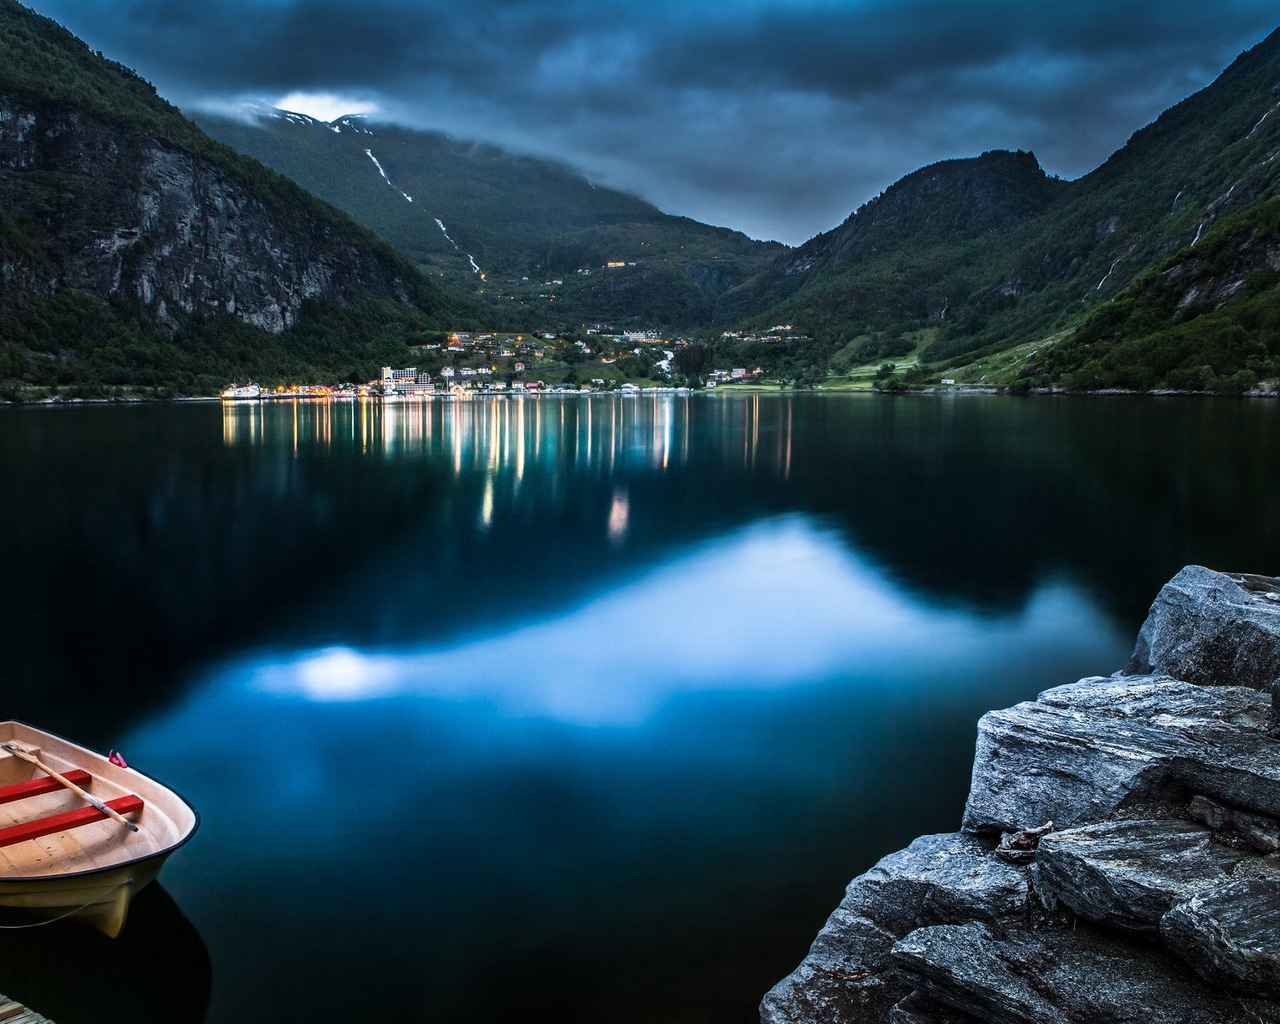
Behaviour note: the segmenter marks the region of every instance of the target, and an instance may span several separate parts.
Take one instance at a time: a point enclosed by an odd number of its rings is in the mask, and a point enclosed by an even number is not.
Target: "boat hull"
[[[154,879],[169,856],[189,840],[199,826],[198,812],[181,797],[152,778],[64,739],[20,722],[0,722],[0,743],[11,742],[36,753],[47,766],[62,774],[81,768],[92,777],[83,787],[104,802],[130,794],[141,799],[141,810],[131,815],[138,829],[135,833],[108,819],[0,846],[0,905],[8,918],[35,925],[66,918],[92,926],[114,938],[124,927],[132,897]],[[76,794],[58,787],[55,791],[0,805],[0,830],[86,806]],[[0,748],[0,787],[46,777],[43,772]]]

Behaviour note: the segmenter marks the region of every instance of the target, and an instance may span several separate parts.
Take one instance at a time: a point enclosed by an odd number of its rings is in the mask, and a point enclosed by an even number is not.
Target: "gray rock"
[[[1161,921],[1160,931],[1167,945],[1190,964],[1207,981],[1259,997],[1280,999],[1280,878],[1247,878],[1233,881],[1199,893],[1170,910]]]
[[[1196,793],[1253,813],[1280,817],[1280,743],[1268,735],[1270,723],[1268,698],[1243,687],[1202,687],[1164,677],[1111,677],[1089,679],[1043,692],[1037,700],[985,715],[981,718],[970,791],[962,825],[967,832],[1020,832],[1053,820],[1060,829],[1105,820],[1122,809],[1147,802],[1183,805]]]
[[[1157,932],[1162,917],[1175,905],[1196,892],[1229,880],[1229,872],[1246,854],[1214,842],[1210,830],[1176,821],[1124,821],[1083,827],[1047,835],[1040,842],[1033,876],[1036,893],[1047,906],[1059,902],[1083,919],[1137,932]]]
[[[889,968],[888,954],[897,938],[868,919],[849,915],[838,909],[830,918],[805,959],[794,972],[775,985],[765,996],[760,1005],[761,1024],[813,1024],[848,1024],[885,1020],[889,1009],[911,991]]]
[[[1199,981],[1175,958],[1152,946],[1128,942],[1092,929],[1037,931],[1013,930],[997,933],[983,924],[933,926],[914,931],[894,946],[892,956],[904,979],[933,998],[984,1021],[1002,1024],[1179,1024],[1194,1022],[1245,1024],[1280,1020],[1280,1004],[1243,1001]]]
[[[1201,685],[1237,685],[1270,692],[1271,685],[1280,675],[1280,580],[1269,577],[1221,573],[1198,566],[1187,566],[1160,590],[1139,633],[1132,657],[1124,672],[1131,675],[1164,674]]]
[[[1260,853],[1271,854],[1280,852],[1280,821],[1264,815],[1251,814],[1220,804],[1198,794],[1190,802],[1187,811],[1189,818],[1203,823],[1213,830],[1238,837]]]
[[[823,927],[802,964],[765,996],[760,1008],[762,1024],[777,1024],[820,1021],[829,1024],[885,1020],[890,1009],[910,992],[892,973],[889,953],[895,941],[921,925],[978,920],[999,921],[1023,915],[1028,892],[1027,870],[1003,862],[992,856],[989,842],[957,833],[918,838],[907,849],[888,856],[850,884],[842,902]]]

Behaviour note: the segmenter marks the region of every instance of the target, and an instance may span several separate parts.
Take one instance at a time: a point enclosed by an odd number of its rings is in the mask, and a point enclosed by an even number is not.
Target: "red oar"
[[[138,832],[138,826],[124,817],[120,813],[46,765],[34,754],[11,741],[0,743],[3,749],[25,761],[35,765],[55,780],[79,796],[100,812],[113,818],[134,832]]]

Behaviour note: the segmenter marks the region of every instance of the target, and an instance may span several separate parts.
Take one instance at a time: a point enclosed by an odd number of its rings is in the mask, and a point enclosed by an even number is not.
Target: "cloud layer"
[[[1280,24],[1273,5],[1256,0],[1083,1],[1069,6],[981,0],[961,5],[930,0],[652,0],[475,0],[465,5],[439,0],[228,0],[214,4],[171,0],[35,0],[34,9],[63,23],[92,46],[135,68],[182,107],[312,93],[340,97],[394,120],[564,160],[601,182],[636,192],[668,211],[795,244],[840,222],[850,211],[906,173],[933,161],[999,148],[1032,149],[1049,172],[1072,178],[1093,168],[1166,107],[1208,83],[1238,54]]]

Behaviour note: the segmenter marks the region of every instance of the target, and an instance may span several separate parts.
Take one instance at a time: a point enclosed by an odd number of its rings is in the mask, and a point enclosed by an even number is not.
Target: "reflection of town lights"
[[[609,539],[614,543],[620,543],[625,537],[628,525],[629,515],[629,501],[625,491],[619,490],[614,493],[608,521]]]

